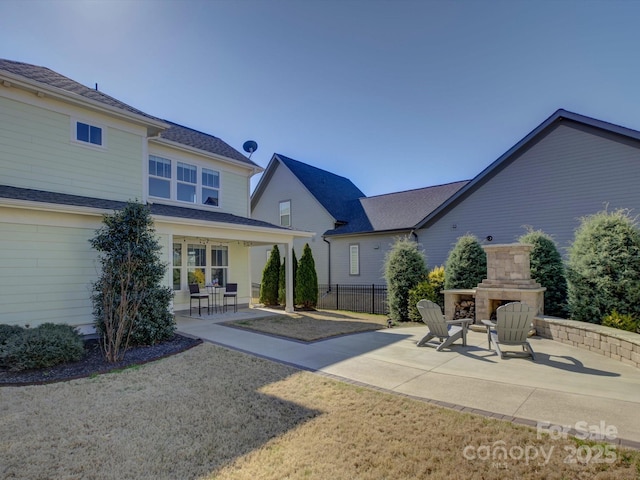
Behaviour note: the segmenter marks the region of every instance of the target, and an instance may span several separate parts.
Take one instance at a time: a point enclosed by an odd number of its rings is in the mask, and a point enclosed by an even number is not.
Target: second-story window
[[[92,146],[104,147],[105,145],[103,131],[102,127],[79,121],[72,121],[72,140]]]
[[[196,166],[180,162],[177,163],[177,200],[192,203],[196,203],[197,168]]]
[[[281,201],[279,204],[280,221],[280,225],[286,227],[291,227],[291,200],[286,201]]]
[[[208,205],[219,206],[219,197],[220,179],[219,172],[205,168],[202,168],[202,203]]]
[[[150,155],[149,158],[149,195],[162,198],[170,198],[171,182],[171,161],[163,158]]]

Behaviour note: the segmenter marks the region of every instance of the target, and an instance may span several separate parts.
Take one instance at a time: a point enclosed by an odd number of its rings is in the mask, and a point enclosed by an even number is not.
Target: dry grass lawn
[[[455,479],[634,479],[640,474],[640,453],[616,450],[614,463],[564,464],[564,460],[580,445],[571,440],[538,439],[534,429],[441,408],[412,399],[363,388],[205,343],[176,356],[117,373],[63,383],[38,386],[0,388],[0,478],[15,479],[295,479],[412,479],[416,478]],[[484,458],[483,447],[497,453],[496,446],[503,446],[512,454],[505,459]],[[531,458],[540,449],[551,453],[547,464],[541,456]],[[527,448],[529,459],[519,456]]]
[[[376,330],[387,327],[387,316],[324,310],[322,311],[297,312],[290,314],[283,314],[266,317],[226,322],[227,325],[290,338],[310,342],[339,335]]]

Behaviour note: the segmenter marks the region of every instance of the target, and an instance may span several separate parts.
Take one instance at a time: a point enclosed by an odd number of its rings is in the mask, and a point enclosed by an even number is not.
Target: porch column
[[[286,244],[285,253],[285,265],[286,289],[285,312],[289,313],[293,313],[294,311],[293,284],[294,286],[292,258],[293,260],[293,241],[291,241]]]

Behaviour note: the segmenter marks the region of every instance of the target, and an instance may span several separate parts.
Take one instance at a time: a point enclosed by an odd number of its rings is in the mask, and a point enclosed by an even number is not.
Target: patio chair
[[[463,346],[466,346],[466,333],[468,325],[473,319],[464,319],[447,321],[442,313],[440,306],[428,300],[423,299],[417,303],[417,307],[422,319],[429,329],[429,333],[418,342],[417,346],[429,346],[436,347],[437,352],[449,346],[458,339],[462,339]],[[429,342],[436,337],[437,337],[441,343]]]
[[[201,316],[201,303],[202,299],[207,299],[207,311],[208,313],[210,308],[209,299],[209,294],[205,292],[200,292],[199,285],[197,284],[189,284],[190,296],[190,315],[192,308],[192,302],[197,299],[198,301],[198,312]]]
[[[238,283],[227,283],[226,286],[225,291],[223,295],[223,310],[226,312],[228,304],[228,299],[233,298],[234,302],[234,313],[237,312],[237,295]]]
[[[512,302],[497,308],[496,313],[496,323],[486,320],[481,320],[487,327],[488,346],[491,351],[491,343],[494,342],[497,353],[503,358],[508,354],[512,354],[516,356],[525,357],[531,356],[532,360],[535,360],[535,354],[528,340],[528,334],[531,329],[536,310],[525,303],[517,302]],[[502,351],[500,347],[505,346],[521,346],[523,351]]]

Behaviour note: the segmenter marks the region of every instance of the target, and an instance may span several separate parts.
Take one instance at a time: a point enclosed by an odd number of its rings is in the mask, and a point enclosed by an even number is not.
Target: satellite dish
[[[255,141],[251,140],[247,140],[243,145],[243,148],[245,152],[250,153],[249,158],[251,158],[252,153],[256,151],[258,147],[258,145]]]

